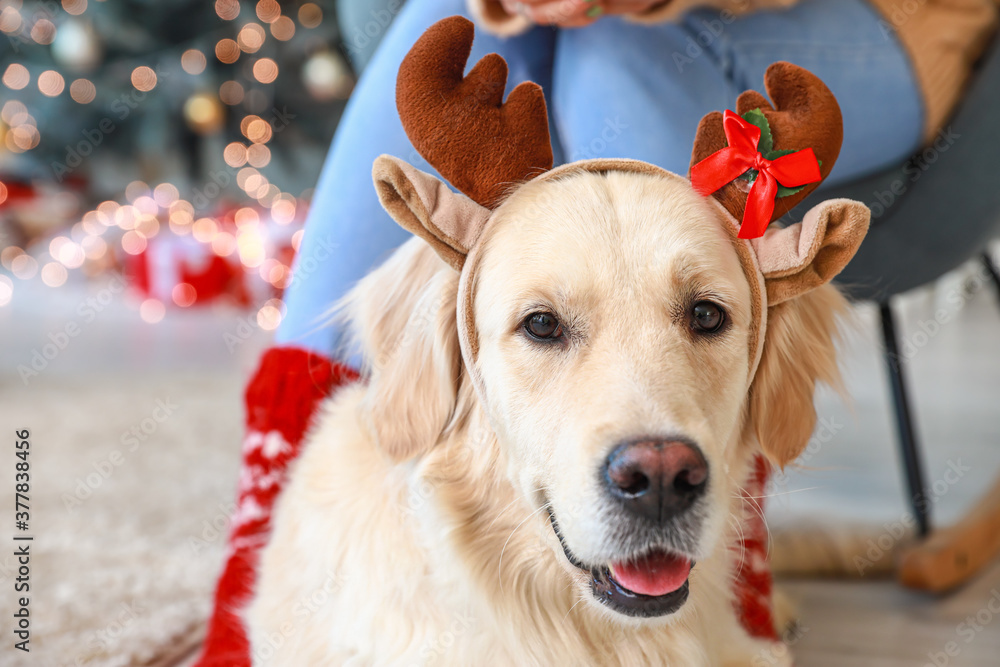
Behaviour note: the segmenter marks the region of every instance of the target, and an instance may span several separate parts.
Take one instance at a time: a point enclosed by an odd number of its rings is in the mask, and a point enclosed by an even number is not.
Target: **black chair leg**
[[[920,536],[927,536],[930,526],[929,513],[929,502],[926,496],[926,485],[913,422],[906,390],[902,365],[903,361],[899,354],[894,320],[890,304],[886,302],[879,305],[885,349],[884,354],[889,376],[902,456],[906,474],[906,480],[911,506],[916,519]]]
[[[995,287],[998,291],[998,297],[1000,297],[1000,273],[989,252],[985,251],[982,255],[982,263],[985,269],[991,277]]]

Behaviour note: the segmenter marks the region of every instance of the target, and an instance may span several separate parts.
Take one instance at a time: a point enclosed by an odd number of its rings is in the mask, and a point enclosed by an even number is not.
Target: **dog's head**
[[[699,195],[688,180],[648,164],[625,160],[584,161],[548,171],[544,151],[533,144],[516,149],[533,164],[510,167],[518,176],[492,174],[463,188],[470,196],[455,194],[443,182],[392,157],[380,157],[373,172],[382,203],[399,223],[425,240],[461,277],[440,312],[453,314],[430,325],[451,350],[430,350],[420,372],[438,379],[422,388],[436,399],[420,401],[418,414],[376,430],[383,449],[402,459],[435,442],[450,417],[461,365],[474,385],[504,454],[508,477],[530,506],[549,521],[568,566],[588,573],[581,581],[593,601],[618,614],[648,618],[673,613],[686,602],[690,568],[718,548],[750,457],[744,436],[749,425],[765,456],[781,466],[794,459],[806,444],[814,424],[813,385],[833,375],[832,306],[838,297],[809,292],[829,281],[853,255],[868,225],[867,208],[845,200],[826,201],[808,212],[802,222],[749,241],[738,238],[739,226],[726,202]],[[498,74],[497,60],[484,60],[463,80],[472,28],[459,18],[435,25],[416,46],[401,70],[400,108],[414,102],[402,79],[409,66],[428,78],[427,54],[442,54],[441,40],[454,42],[450,74],[440,76],[466,101],[472,94],[460,87]],[[519,87],[502,106],[503,72],[487,124],[509,129],[513,103],[518,124],[535,123],[514,136],[540,135],[545,121],[538,90]],[[533,170],[545,173],[506,190],[484,185],[497,179],[522,180]],[[420,104],[449,97],[436,90]],[[414,141],[425,155],[435,150]]]

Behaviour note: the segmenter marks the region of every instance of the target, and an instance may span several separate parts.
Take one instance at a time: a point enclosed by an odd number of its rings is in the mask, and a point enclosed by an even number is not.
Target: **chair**
[[[931,534],[927,489],[905,376],[905,360],[899,353],[896,326],[891,305],[891,297],[933,281],[971,258],[979,256],[984,272],[1000,290],[1000,274],[986,251],[987,242],[1000,232],[1000,130],[995,125],[996,111],[1000,106],[1000,39],[996,39],[984,57],[957,114],[931,145],[904,165],[840,187],[824,189],[823,198],[846,197],[868,203],[872,210],[872,226],[857,255],[837,280],[853,298],[879,303],[885,354],[907,487],[922,542],[903,553],[898,572],[903,584],[930,591],[942,591],[957,586],[1000,553],[1000,477],[971,513],[954,526]]]

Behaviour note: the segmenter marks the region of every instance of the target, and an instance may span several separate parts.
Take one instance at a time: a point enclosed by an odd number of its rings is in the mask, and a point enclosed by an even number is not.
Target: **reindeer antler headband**
[[[521,83],[503,100],[507,77],[507,64],[497,53],[485,56],[463,77],[474,35],[473,23],[458,16],[441,20],[426,31],[402,62],[397,82],[397,106],[404,129],[416,150],[446,179],[466,196],[455,194],[440,180],[392,157],[383,155],[374,162],[373,177],[382,205],[400,225],[427,241],[445,261],[461,273],[458,305],[459,339],[469,372],[482,390],[475,370],[478,342],[472,315],[474,277],[486,229],[512,187],[525,181],[554,179],[571,170],[632,172],[688,182],[684,178],[642,161],[619,159],[585,160],[554,168],[545,101],[541,88],[533,82]],[[692,153],[691,184],[701,194],[714,195],[722,224],[729,233],[751,287],[753,320],[750,339],[751,381],[761,358],[768,308],[827,282],[850,260],[867,231],[869,211],[863,204],[846,200],[825,201],[807,213],[803,221],[779,230],[766,227],[809,195],[832,170],[842,143],[842,121],[838,102],[822,82],[810,72],[783,61],[768,68],[764,85],[775,106],[754,90],[739,96],[736,113],[709,113],[700,122]]]

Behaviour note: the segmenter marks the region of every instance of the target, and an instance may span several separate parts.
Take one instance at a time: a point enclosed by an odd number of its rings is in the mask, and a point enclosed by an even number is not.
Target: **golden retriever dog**
[[[740,627],[730,595],[742,555],[734,549],[745,513],[757,510],[739,492],[761,441],[786,450],[771,453],[790,461],[806,443],[813,427],[813,384],[836,381],[835,317],[846,305],[834,287],[824,286],[771,308],[760,366],[749,388],[750,286],[714,208],[682,182],[634,174],[578,172],[557,180],[523,185],[496,211],[505,221],[483,246],[474,308],[485,402],[480,400],[461,362],[456,321],[457,274],[420,239],[411,240],[357,286],[345,306],[371,370],[367,381],[342,390],[330,400],[282,495],[249,618],[255,665],[747,665],[769,650]]]
[[[734,208],[696,191],[691,181],[648,164],[629,160],[589,160],[562,166],[514,165],[526,178],[490,177],[485,190],[473,181],[456,194],[439,179],[385,155],[374,164],[375,186],[388,213],[416,236],[358,284],[341,305],[365,364],[362,380],[339,391],[325,404],[277,507],[254,598],[245,613],[254,664],[297,667],[319,665],[699,666],[792,664],[788,654],[744,631],[734,601],[734,581],[745,564],[741,538],[748,516],[760,508],[743,490],[757,456],[785,466],[805,448],[815,422],[813,394],[817,382],[837,383],[836,321],[846,302],[828,282],[851,259],[868,226],[869,212],[859,203],[838,199],[817,204],[800,222],[750,240],[739,238]],[[840,116],[826,86],[802,69],[780,63],[767,73],[776,136],[790,136],[781,108]],[[401,69],[400,117],[408,112],[404,73],[432,79],[429,95],[413,97],[421,105],[478,99],[460,86],[501,69],[496,59],[462,79],[468,48],[440,77],[425,61]],[[540,91],[518,87],[503,106],[483,105],[485,122],[548,139]],[[433,27],[408,55],[462,53],[446,40],[471,42],[471,24],[452,18]],[[447,159],[431,161],[454,184],[469,170],[446,173]],[[457,124],[476,121],[468,112],[443,114]],[[509,104],[519,108],[509,123],[501,118]],[[464,133],[473,140],[496,135],[477,130]],[[820,156],[828,171],[837,152]],[[452,145],[465,127],[448,130]]]

